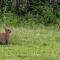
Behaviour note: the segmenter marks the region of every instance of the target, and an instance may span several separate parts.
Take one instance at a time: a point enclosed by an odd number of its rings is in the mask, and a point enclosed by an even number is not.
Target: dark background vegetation
[[[60,3],[56,2],[57,3],[52,2],[51,4],[49,0],[27,0],[26,5],[25,7],[24,4],[25,3],[22,4],[17,2],[18,0],[16,1],[17,3],[16,2],[15,6],[13,5],[12,7],[12,2],[14,1],[8,0],[1,0],[0,3],[0,24],[6,22],[10,25],[14,25],[17,26],[18,24],[18,26],[22,24],[26,25],[24,24],[31,24],[29,25],[34,24],[40,24],[49,25],[53,25],[57,24],[60,25],[60,6],[59,8],[60,4]],[[20,6],[21,5],[23,5],[24,7],[24,8]]]

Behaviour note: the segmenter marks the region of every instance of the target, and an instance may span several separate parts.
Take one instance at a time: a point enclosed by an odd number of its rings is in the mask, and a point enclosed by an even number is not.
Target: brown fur
[[[0,33],[0,44],[7,44],[8,42],[9,36],[11,32],[8,28],[5,28],[5,32]]]

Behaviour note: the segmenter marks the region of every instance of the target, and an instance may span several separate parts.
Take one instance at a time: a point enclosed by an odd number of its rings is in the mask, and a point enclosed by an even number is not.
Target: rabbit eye
[[[10,31],[9,29],[8,31]]]
[[[8,28],[7,31],[10,31]]]

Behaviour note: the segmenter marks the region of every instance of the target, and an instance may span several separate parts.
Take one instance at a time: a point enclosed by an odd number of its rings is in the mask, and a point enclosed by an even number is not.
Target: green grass
[[[12,34],[10,38],[10,43],[7,45],[0,45],[0,60],[60,60],[60,31],[55,31],[57,30],[50,28],[52,29],[48,28],[38,28],[38,27],[35,29],[30,28],[18,27],[20,28],[16,27],[13,29],[11,28],[12,30]],[[13,30],[15,29],[15,31]]]

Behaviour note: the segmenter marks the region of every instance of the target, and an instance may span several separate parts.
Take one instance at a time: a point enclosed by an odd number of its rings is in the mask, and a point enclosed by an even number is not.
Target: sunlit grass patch
[[[60,58],[60,39],[59,41],[60,37],[60,31],[49,30],[44,28],[39,29],[41,28],[37,29],[33,29],[21,27],[17,28],[19,27],[15,27],[13,30],[13,28],[9,28],[12,30],[12,35],[10,36],[9,43],[8,45],[0,45],[0,59],[3,60],[59,60]]]

